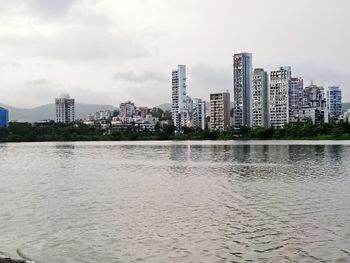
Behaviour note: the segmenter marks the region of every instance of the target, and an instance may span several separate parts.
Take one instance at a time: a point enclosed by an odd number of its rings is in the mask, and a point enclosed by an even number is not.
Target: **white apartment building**
[[[135,115],[136,111],[136,109],[135,104],[129,101],[120,104],[120,109],[119,116],[126,117],[133,117]]]
[[[230,93],[228,92],[220,92],[222,93],[218,93],[210,94],[210,130],[213,131],[225,131],[229,130],[230,126]]]
[[[270,125],[276,128],[281,128],[285,126],[289,121],[289,95],[291,75],[291,67],[282,67],[278,70],[270,72]]]
[[[325,107],[310,107],[306,108],[303,108],[295,110],[293,115],[294,117],[294,121],[301,122],[303,122],[315,124],[327,123],[329,122],[329,118],[328,109]]]
[[[74,122],[75,118],[75,100],[70,98],[71,97],[67,94],[62,94],[60,97],[55,99],[56,111],[56,122],[68,124]]]
[[[253,77],[252,92],[253,101],[252,106],[252,127],[269,127],[269,102],[268,98],[269,98],[268,76],[267,72],[260,68],[258,69],[254,69]]]
[[[179,129],[187,124],[189,116],[187,105],[188,103],[188,98],[186,92],[186,65],[178,65],[177,70],[172,70],[172,116],[174,125]]]

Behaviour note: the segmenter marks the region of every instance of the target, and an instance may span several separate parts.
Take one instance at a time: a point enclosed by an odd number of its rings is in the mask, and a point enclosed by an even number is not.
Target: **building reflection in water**
[[[55,144],[55,149],[54,153],[57,157],[58,160],[61,167],[61,168],[65,168],[68,167],[73,164],[74,161],[75,147],[73,144],[57,144],[56,146]]]

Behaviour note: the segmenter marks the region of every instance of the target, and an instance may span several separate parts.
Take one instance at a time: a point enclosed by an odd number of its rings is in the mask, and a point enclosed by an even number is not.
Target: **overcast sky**
[[[171,71],[179,64],[187,64],[188,86],[188,95],[208,99],[209,93],[225,90],[232,91],[232,55],[242,51],[253,52],[253,66],[273,70],[280,66],[291,65],[294,76],[303,76],[307,85],[312,79],[316,85],[342,85],[344,101],[350,101],[350,4],[349,0],[145,0],[0,0],[0,102],[21,107],[32,107],[50,103],[62,93],[68,93],[79,102],[118,105],[122,101],[131,100],[140,106],[145,105],[152,106],[171,101]]]

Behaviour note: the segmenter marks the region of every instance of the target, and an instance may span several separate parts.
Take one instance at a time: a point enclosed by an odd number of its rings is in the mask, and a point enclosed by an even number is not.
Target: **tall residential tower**
[[[186,66],[184,65],[179,65],[177,69],[172,71],[172,117],[174,125],[179,129],[185,125],[187,121],[186,120],[188,114],[187,103],[188,97],[187,99],[186,88]]]
[[[329,113],[329,117],[331,121],[335,121],[339,119],[339,118],[342,114],[342,92],[339,86],[332,86],[331,88],[330,86],[327,92],[327,106]]]
[[[233,101],[234,105],[233,116],[233,125],[236,127],[245,126],[252,127],[252,64],[252,53],[241,53],[233,55]]]
[[[252,106],[252,127],[269,127],[269,104],[268,99],[269,95],[268,80],[268,76],[267,72],[262,69],[254,69],[253,77],[252,92],[253,101]]]
[[[193,100],[193,128],[197,129],[201,129],[204,130],[205,128],[206,109],[206,102],[201,99],[197,98],[196,98],[194,99]]]
[[[71,98],[68,94],[62,94],[60,97],[55,99],[56,111],[56,122],[58,122],[68,124],[74,122],[75,118],[75,100]]]
[[[230,126],[230,93],[228,92],[220,92],[222,93],[218,93],[210,94],[210,130],[213,131],[225,131],[229,130]]]
[[[303,83],[303,79],[299,77],[295,78],[291,78],[290,80],[289,93],[289,116],[290,118],[295,117],[296,111],[302,108],[303,106],[303,94],[304,88]]]
[[[271,71],[270,76],[270,125],[276,128],[283,128],[289,121],[289,95],[291,75],[291,67],[282,67],[275,71]]]

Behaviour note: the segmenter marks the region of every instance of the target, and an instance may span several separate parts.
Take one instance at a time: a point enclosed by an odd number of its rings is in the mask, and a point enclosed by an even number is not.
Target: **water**
[[[350,262],[350,143],[344,142],[250,142],[246,143],[230,142],[165,142],[97,143],[54,143],[0,144],[0,251],[13,251],[18,249],[26,255],[42,262],[265,262]]]

